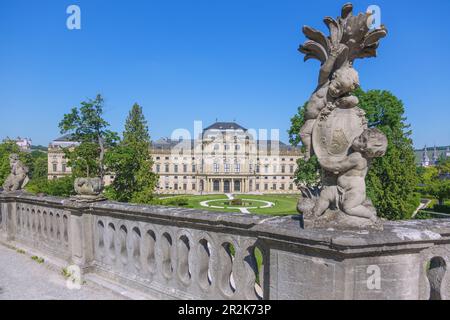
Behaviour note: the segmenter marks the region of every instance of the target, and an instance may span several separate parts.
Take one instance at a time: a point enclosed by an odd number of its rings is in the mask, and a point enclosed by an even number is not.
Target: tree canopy
[[[151,203],[153,200],[153,194],[159,177],[153,171],[153,160],[150,153],[151,141],[146,120],[141,106],[135,104],[130,111],[125,124],[125,128],[122,141],[107,153],[107,166],[116,175],[112,186],[108,188],[107,193],[112,199],[123,202],[146,203]]]
[[[433,198],[438,200],[439,206],[443,206],[446,199],[450,199],[450,181],[448,177],[450,173],[450,159],[441,159],[436,167],[422,168],[420,177],[421,181],[421,184],[419,189],[424,195],[428,196],[432,196]]]
[[[68,160],[68,165],[72,168],[73,174],[77,177],[98,177],[103,178],[104,174],[104,158],[106,149],[113,146],[119,138],[115,132],[108,130],[109,124],[103,117],[104,100],[100,94],[94,99],[90,99],[81,103],[80,108],[73,108],[70,113],[64,115],[63,120],[58,124],[62,134],[71,134],[73,140],[79,142],[79,146],[65,150],[65,155]]]

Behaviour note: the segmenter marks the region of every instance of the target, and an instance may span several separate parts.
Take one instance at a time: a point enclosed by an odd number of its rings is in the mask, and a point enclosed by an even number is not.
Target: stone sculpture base
[[[76,195],[69,198],[73,201],[85,203],[92,203],[105,201],[108,199],[101,195],[96,196],[82,195]]]
[[[323,216],[317,217],[306,214],[303,215],[303,225],[304,229],[323,229],[346,230],[362,230],[364,229],[376,231],[383,231],[383,220],[379,218],[376,222],[374,222],[368,219],[351,216],[348,215],[339,210],[334,210],[328,209]]]

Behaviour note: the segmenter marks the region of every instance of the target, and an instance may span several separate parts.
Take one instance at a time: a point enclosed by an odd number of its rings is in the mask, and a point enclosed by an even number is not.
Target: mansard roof
[[[167,138],[163,138],[152,142],[152,149],[157,150],[170,150],[176,146],[181,143],[188,145],[193,149],[197,140],[190,139],[186,140],[174,140]],[[280,141],[272,140],[257,140],[257,146],[258,150],[271,150],[278,145],[280,151],[300,151],[301,148],[288,145]]]
[[[74,136],[71,134],[67,134],[65,135],[64,135],[54,140],[54,142],[75,142]]]
[[[247,129],[240,125],[234,122],[215,122],[215,123],[204,129],[204,131],[213,130],[218,130],[222,131],[227,130],[240,130],[247,131]]]

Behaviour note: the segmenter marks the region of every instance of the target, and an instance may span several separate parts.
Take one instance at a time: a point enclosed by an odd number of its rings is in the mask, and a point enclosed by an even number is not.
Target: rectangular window
[[[192,190],[196,190],[196,185],[194,182],[192,185]]]
[[[275,184],[273,184],[273,188],[271,189],[276,190],[277,190],[277,185]]]
[[[186,191],[187,189],[187,184],[183,184],[183,190]]]
[[[57,172],[57,165],[55,162],[53,165],[53,172]]]
[[[267,165],[265,165],[265,173],[269,173],[269,166]]]
[[[292,164],[290,167],[290,173],[294,173],[294,167]]]
[[[183,172],[186,173],[187,173],[188,169],[186,168],[188,168],[186,164],[184,164],[183,167]]]
[[[281,166],[281,171],[283,174],[286,173],[286,166],[284,165]]]
[[[260,185],[258,182],[256,185],[256,190],[259,191],[260,189]]]
[[[165,166],[165,172],[168,173],[169,173],[170,169],[169,171],[169,166],[167,163]]]
[[[178,165],[174,165],[174,173],[178,173]]]
[[[225,164],[225,171],[226,173],[230,172],[230,164],[226,163],[228,164]]]
[[[62,172],[65,173],[66,171],[66,165],[64,162],[62,165]]]
[[[219,172],[219,164],[218,163],[214,163],[214,172],[217,173]]]
[[[159,173],[160,171],[160,167],[159,163],[156,167],[156,172]]]
[[[264,184],[264,188],[267,192],[268,188],[268,184]]]
[[[192,172],[195,173],[196,171],[196,166],[194,165],[192,165]]]
[[[241,164],[237,163],[235,165],[235,172],[238,173],[240,172],[240,165]]]
[[[174,185],[174,190],[178,190],[178,185],[176,182]]]

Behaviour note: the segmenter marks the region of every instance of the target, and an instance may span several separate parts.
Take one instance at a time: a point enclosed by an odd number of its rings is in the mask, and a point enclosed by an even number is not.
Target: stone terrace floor
[[[116,300],[125,299],[120,295],[116,294],[109,290],[88,281],[80,290],[71,290],[66,287],[66,279],[59,273],[45,264],[40,264],[34,261],[27,255],[21,254],[0,244],[0,300]]]

